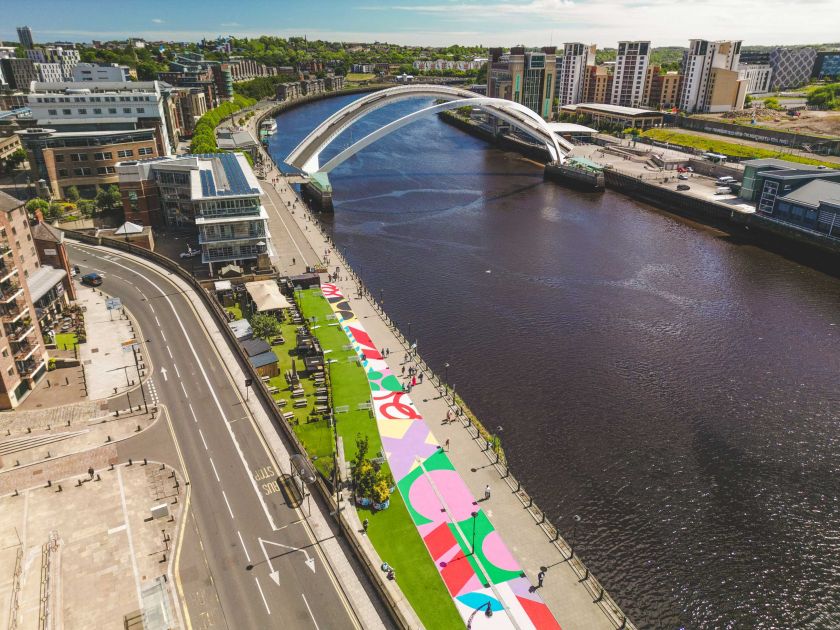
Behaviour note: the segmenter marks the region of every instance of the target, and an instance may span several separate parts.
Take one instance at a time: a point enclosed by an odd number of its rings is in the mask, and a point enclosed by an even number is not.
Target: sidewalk
[[[580,579],[584,570],[575,571],[560,549],[569,549],[561,538],[554,543],[541,525],[542,515],[526,508],[519,494],[509,484],[511,477],[504,479],[483,449],[487,445],[474,435],[478,432],[459,422],[443,423],[451,406],[432,383],[432,374],[426,371],[423,383],[411,397],[419,411],[434,428],[433,435],[440,444],[450,443],[449,457],[475,497],[483,496],[485,485],[490,485],[492,500],[483,508],[533,583],[542,566],[548,568],[540,595],[565,630],[581,629],[616,628],[621,622],[620,612],[611,619],[594,600],[590,585]],[[297,223],[297,235],[305,239],[312,254],[331,248],[331,269],[337,265],[340,269],[339,287],[350,302],[356,317],[363,322],[376,348],[389,348],[394,353],[386,361],[393,372],[399,373],[405,353],[402,336],[385,322],[382,315],[369,299],[355,300],[357,284],[354,277],[317,227],[317,222],[309,218],[307,211],[297,211],[293,217],[286,209],[286,202],[298,201],[298,209],[303,205],[289,186],[282,180],[278,187],[279,215],[286,214],[285,221]],[[296,246],[305,251],[299,239]],[[425,366],[411,362],[422,370]],[[276,171],[268,173],[269,180]]]

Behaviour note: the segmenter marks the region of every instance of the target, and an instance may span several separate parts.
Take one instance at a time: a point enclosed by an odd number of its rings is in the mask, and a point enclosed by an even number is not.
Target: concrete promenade
[[[477,437],[477,430],[460,421],[446,423],[447,412],[453,408],[451,399],[441,395],[425,365],[412,360],[410,364],[424,370],[426,378],[412,393],[412,398],[421,413],[435,425],[434,434],[440,443],[449,442],[449,456],[475,497],[483,496],[485,485],[491,485],[492,500],[482,506],[534,585],[542,566],[547,568],[541,594],[564,629],[616,628],[622,623],[622,615],[594,579],[576,560],[569,562],[569,547],[545,521],[543,516],[522,491],[504,466],[494,466],[484,440]],[[339,266],[338,286],[351,300],[353,310],[365,326],[376,346],[390,349],[389,367],[399,373],[405,358],[406,343],[401,334],[389,324],[386,316],[370,298],[356,299],[358,284],[354,275],[321,232],[317,223],[277,169],[266,172],[267,209],[272,219],[272,236],[282,261],[289,263],[294,251],[295,263],[281,266],[280,273],[298,273],[304,270],[302,262],[312,264],[328,249],[330,271]]]

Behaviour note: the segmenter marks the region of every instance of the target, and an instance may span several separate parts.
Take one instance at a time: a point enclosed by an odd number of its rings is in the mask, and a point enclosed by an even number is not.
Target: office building
[[[333,75],[327,75],[324,80],[325,90],[329,92],[334,91],[338,91],[344,89],[345,80],[345,76]]]
[[[610,104],[626,107],[637,107],[643,100],[650,53],[650,41],[645,41],[619,41],[612,86]]]
[[[40,266],[30,230],[23,202],[0,191],[0,321],[3,329],[0,338],[0,409],[16,408],[46,373],[48,357],[36,315],[28,283]]]
[[[212,107],[216,107],[220,102],[232,99],[234,94],[233,73],[229,64],[215,61],[207,61],[200,53],[183,53],[176,56],[175,60],[169,62],[169,72],[158,73],[158,79],[178,87],[204,87],[208,98],[208,103],[212,103]],[[213,84],[212,90],[207,86],[208,81]]]
[[[79,63],[72,69],[71,78],[72,82],[99,82],[103,81],[116,82],[126,82],[130,80],[130,68],[127,66],[122,66],[118,64],[100,65],[89,63]]]
[[[687,112],[721,112],[742,109],[746,92],[747,82],[739,76],[738,66],[740,57],[741,41],[712,41],[696,39],[690,41],[689,49],[684,56],[681,69],[682,79],[678,101],[678,108]]]
[[[164,110],[167,87],[157,81],[144,82],[93,82],[81,84],[72,82],[52,83],[32,83],[33,92],[28,96],[28,103],[36,126],[62,132],[111,131],[125,131],[143,129],[154,129],[157,145],[155,153],[159,155],[169,155],[171,148]]]
[[[267,222],[268,216],[260,198],[264,194],[245,157],[237,153],[180,156],[162,160],[122,162],[118,167],[126,221],[151,226],[195,226],[202,253],[202,263],[207,264],[212,275],[216,265],[229,262],[248,267],[253,266],[268,267],[267,257],[273,253]]]
[[[18,134],[16,133],[9,133],[7,136],[0,132],[0,161],[4,160],[12,154],[23,147]]]
[[[662,109],[670,109],[675,107],[678,98],[681,75],[676,71],[662,72],[661,66],[650,66],[648,72],[646,83],[644,102],[647,106]]]
[[[595,67],[596,44],[587,45],[580,43],[565,43],[564,48],[564,55],[557,62],[557,86],[556,95],[560,105],[575,104],[583,101],[588,67]]]
[[[94,198],[98,189],[119,183],[115,167],[119,162],[136,157],[149,158],[160,156],[155,128],[142,128],[130,130],[60,131],[33,126],[20,132],[21,141],[27,152],[33,180],[44,179],[53,198],[68,198],[68,187],[75,186],[83,198]]]
[[[840,51],[817,52],[811,76],[821,80],[829,80],[840,81]]]
[[[32,82],[38,81],[38,71],[34,63],[31,59],[7,58],[0,60],[0,69],[6,83],[11,90],[29,92]]]
[[[24,49],[32,49],[34,45],[34,41],[32,32],[29,26],[23,26],[21,27],[17,27],[17,32],[19,41],[21,45]]]
[[[794,48],[780,48],[771,51],[769,57],[769,63],[772,69],[771,88],[774,91],[800,87],[806,83],[812,74],[817,57],[816,49],[810,47]]]
[[[746,81],[746,94],[767,93],[770,89],[771,85],[772,69],[769,64],[751,64],[739,63],[738,69],[740,77]]]
[[[543,47],[540,52],[526,52],[523,47],[514,47],[506,55],[501,48],[491,48],[487,77],[487,96],[508,99],[524,105],[547,120],[551,118],[554,93],[554,82],[556,75],[556,47]]]
[[[300,87],[298,82],[291,82],[287,83],[281,83],[277,85],[275,96],[276,100],[281,101],[297,98],[300,94]]]
[[[61,278],[64,293],[72,300],[76,300],[75,286],[72,280],[69,257],[66,250],[64,232],[46,223],[40,221],[30,227],[38,259],[42,267],[47,265],[56,270],[64,270],[65,274]],[[33,296],[33,300],[37,302],[38,298]]]
[[[168,92],[168,97],[165,108],[168,129],[170,133],[170,141],[174,147],[182,138],[192,136],[197,122],[209,109],[204,90],[200,88],[170,88]]]

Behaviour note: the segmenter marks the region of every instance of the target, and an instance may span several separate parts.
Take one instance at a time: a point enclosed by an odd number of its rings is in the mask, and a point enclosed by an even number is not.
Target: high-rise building
[[[130,68],[127,66],[122,66],[118,64],[100,65],[89,63],[78,63],[72,70],[71,77],[72,81],[77,82],[109,81],[116,82],[125,82],[129,81]]]
[[[35,65],[31,59],[7,58],[0,60],[0,68],[5,81],[11,90],[29,91],[31,83],[38,80],[38,71]]]
[[[738,67],[740,56],[741,42],[728,40],[714,41],[696,39],[690,41],[689,49],[684,56],[681,69],[682,79],[678,101],[678,107],[687,112],[721,112],[742,109],[746,93],[746,81],[739,77]]]
[[[63,81],[71,81],[74,67],[80,62],[80,57],[79,52],[73,47],[51,46],[34,48],[26,51],[27,57],[37,63],[54,63],[60,66]]]
[[[740,77],[746,81],[746,94],[763,93],[770,91],[772,72],[772,67],[768,64],[751,64],[739,63],[738,68]]]
[[[648,72],[644,101],[647,106],[662,109],[669,109],[675,106],[678,98],[681,75],[677,71],[663,72],[660,66],[650,66]]]
[[[769,62],[772,69],[771,90],[780,90],[799,87],[806,83],[812,74],[817,57],[816,49],[809,47],[799,48],[776,48],[770,52]]]
[[[584,89],[587,69],[595,64],[596,44],[587,45],[580,43],[565,43],[564,48],[564,56],[557,61],[557,89],[556,94],[560,105],[576,104],[583,101]]]
[[[127,161],[118,166],[121,190],[126,220],[150,226],[195,226],[202,254],[202,262],[209,265],[211,276],[216,264],[231,262],[242,265],[257,263],[262,256],[274,255],[267,223],[268,216],[260,198],[264,194],[245,157],[238,153],[219,153],[215,154],[180,156],[162,160],[144,161]]]
[[[550,119],[552,112],[552,101],[554,94],[554,82],[556,74],[556,47],[543,47],[540,52],[526,52],[523,47],[515,47],[506,55],[501,48],[491,48],[488,65],[487,96],[508,99],[524,105],[545,119]]]
[[[29,26],[22,26],[17,28],[17,32],[20,44],[23,48],[27,49],[32,49],[34,45],[34,41],[32,32]]]
[[[58,63],[37,63],[36,66],[38,70],[39,77],[39,81],[43,83],[59,83],[63,81],[63,77],[61,65]]]
[[[0,337],[0,409],[16,408],[46,373],[47,354],[29,288],[29,282],[39,269],[40,265],[30,234],[27,214],[23,202],[0,191],[0,323],[3,333]]]
[[[619,41],[612,86],[610,104],[631,107],[638,107],[643,101],[650,51],[650,41],[645,41]]]
[[[582,98],[582,102],[587,103],[600,103],[604,104],[609,103],[611,98],[613,75],[611,66],[599,65],[587,66],[584,81],[584,93]]]

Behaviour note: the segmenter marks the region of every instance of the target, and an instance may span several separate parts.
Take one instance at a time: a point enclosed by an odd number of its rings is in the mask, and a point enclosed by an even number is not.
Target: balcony
[[[7,281],[0,284],[0,303],[7,304],[19,297],[23,294],[23,289],[17,281]],[[17,272],[16,268],[13,272]]]
[[[10,298],[2,302],[7,305],[0,312],[0,321],[5,324],[13,324],[17,322],[28,312],[29,308],[25,303],[21,304],[19,298],[18,301],[9,303],[14,298]]]
[[[27,318],[26,320],[19,322],[17,326],[8,324],[4,325],[5,332],[10,339],[10,341],[17,343],[22,341],[30,334],[34,331],[34,324]]]
[[[214,234],[205,234],[203,231],[199,233],[199,244],[226,241],[242,241],[262,239],[266,238],[265,230],[252,231],[246,230],[239,231],[232,231],[228,233]]]
[[[27,341],[23,341],[16,344],[17,348],[14,353],[14,357],[15,361],[23,362],[30,358],[33,353],[39,348],[39,344]]]
[[[31,359],[31,358],[24,361],[16,362],[16,366],[20,375],[23,377],[31,376],[44,365],[45,361],[43,358],[37,359]]]

